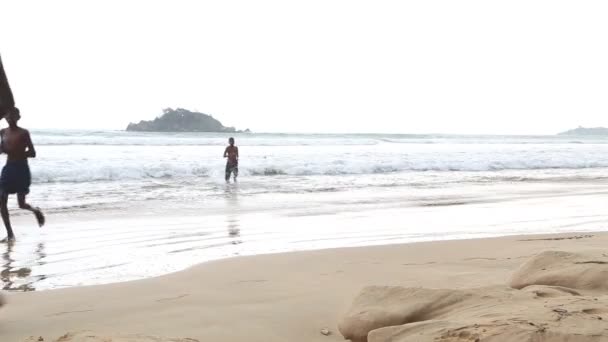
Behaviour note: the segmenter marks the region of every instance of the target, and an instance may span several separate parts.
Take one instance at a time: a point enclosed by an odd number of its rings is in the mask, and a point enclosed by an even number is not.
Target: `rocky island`
[[[587,128],[579,126],[578,128],[566,131],[558,134],[559,135],[585,136],[608,136],[608,128],[602,127]]]
[[[220,132],[233,133],[250,132],[248,129],[244,131],[239,131],[232,127],[225,127],[221,122],[209,115],[202,113],[194,112],[181,108],[174,109],[168,108],[163,110],[163,114],[153,120],[147,121],[142,120],[138,123],[130,123],[126,129],[127,131],[146,132]]]

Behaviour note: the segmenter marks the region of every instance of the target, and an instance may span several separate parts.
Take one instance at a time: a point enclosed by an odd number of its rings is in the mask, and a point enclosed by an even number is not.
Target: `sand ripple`
[[[199,340],[187,338],[167,338],[143,335],[136,334],[126,335],[114,335],[110,336],[91,332],[70,332],[54,340],[48,340],[43,337],[30,337],[23,342],[39,342],[43,341],[62,342],[200,342]]]

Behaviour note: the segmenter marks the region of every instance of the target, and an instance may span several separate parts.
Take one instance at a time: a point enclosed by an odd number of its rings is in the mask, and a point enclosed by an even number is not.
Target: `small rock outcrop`
[[[127,131],[146,132],[214,132],[241,133],[233,127],[226,127],[218,120],[209,115],[202,113],[194,112],[181,108],[174,109],[168,108],[163,110],[163,114],[153,120],[147,121],[141,121],[138,123],[130,123],[126,129]],[[247,130],[245,132],[249,133],[251,131]]]
[[[608,128],[602,127],[587,128],[583,127],[578,127],[578,128],[566,131],[558,134],[558,135],[575,136],[608,136]]]

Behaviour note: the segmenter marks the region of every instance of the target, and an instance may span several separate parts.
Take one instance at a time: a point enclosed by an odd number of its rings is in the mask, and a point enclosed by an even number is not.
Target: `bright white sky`
[[[367,132],[436,133],[549,134],[578,126],[608,126],[608,1],[461,0],[377,1],[230,1],[40,0],[36,1],[0,0],[0,51],[26,128],[64,128],[123,129],[131,121],[154,118],[166,107],[181,107],[211,114],[226,124],[261,132]]]

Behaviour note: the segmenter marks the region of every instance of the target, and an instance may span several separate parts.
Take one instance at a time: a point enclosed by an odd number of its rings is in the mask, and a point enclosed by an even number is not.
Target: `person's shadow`
[[[225,193],[226,205],[226,223],[228,235],[232,240],[232,244],[239,244],[243,241],[240,240],[241,235],[241,231],[239,215],[240,209],[238,197],[238,187],[234,184],[227,184]]]

